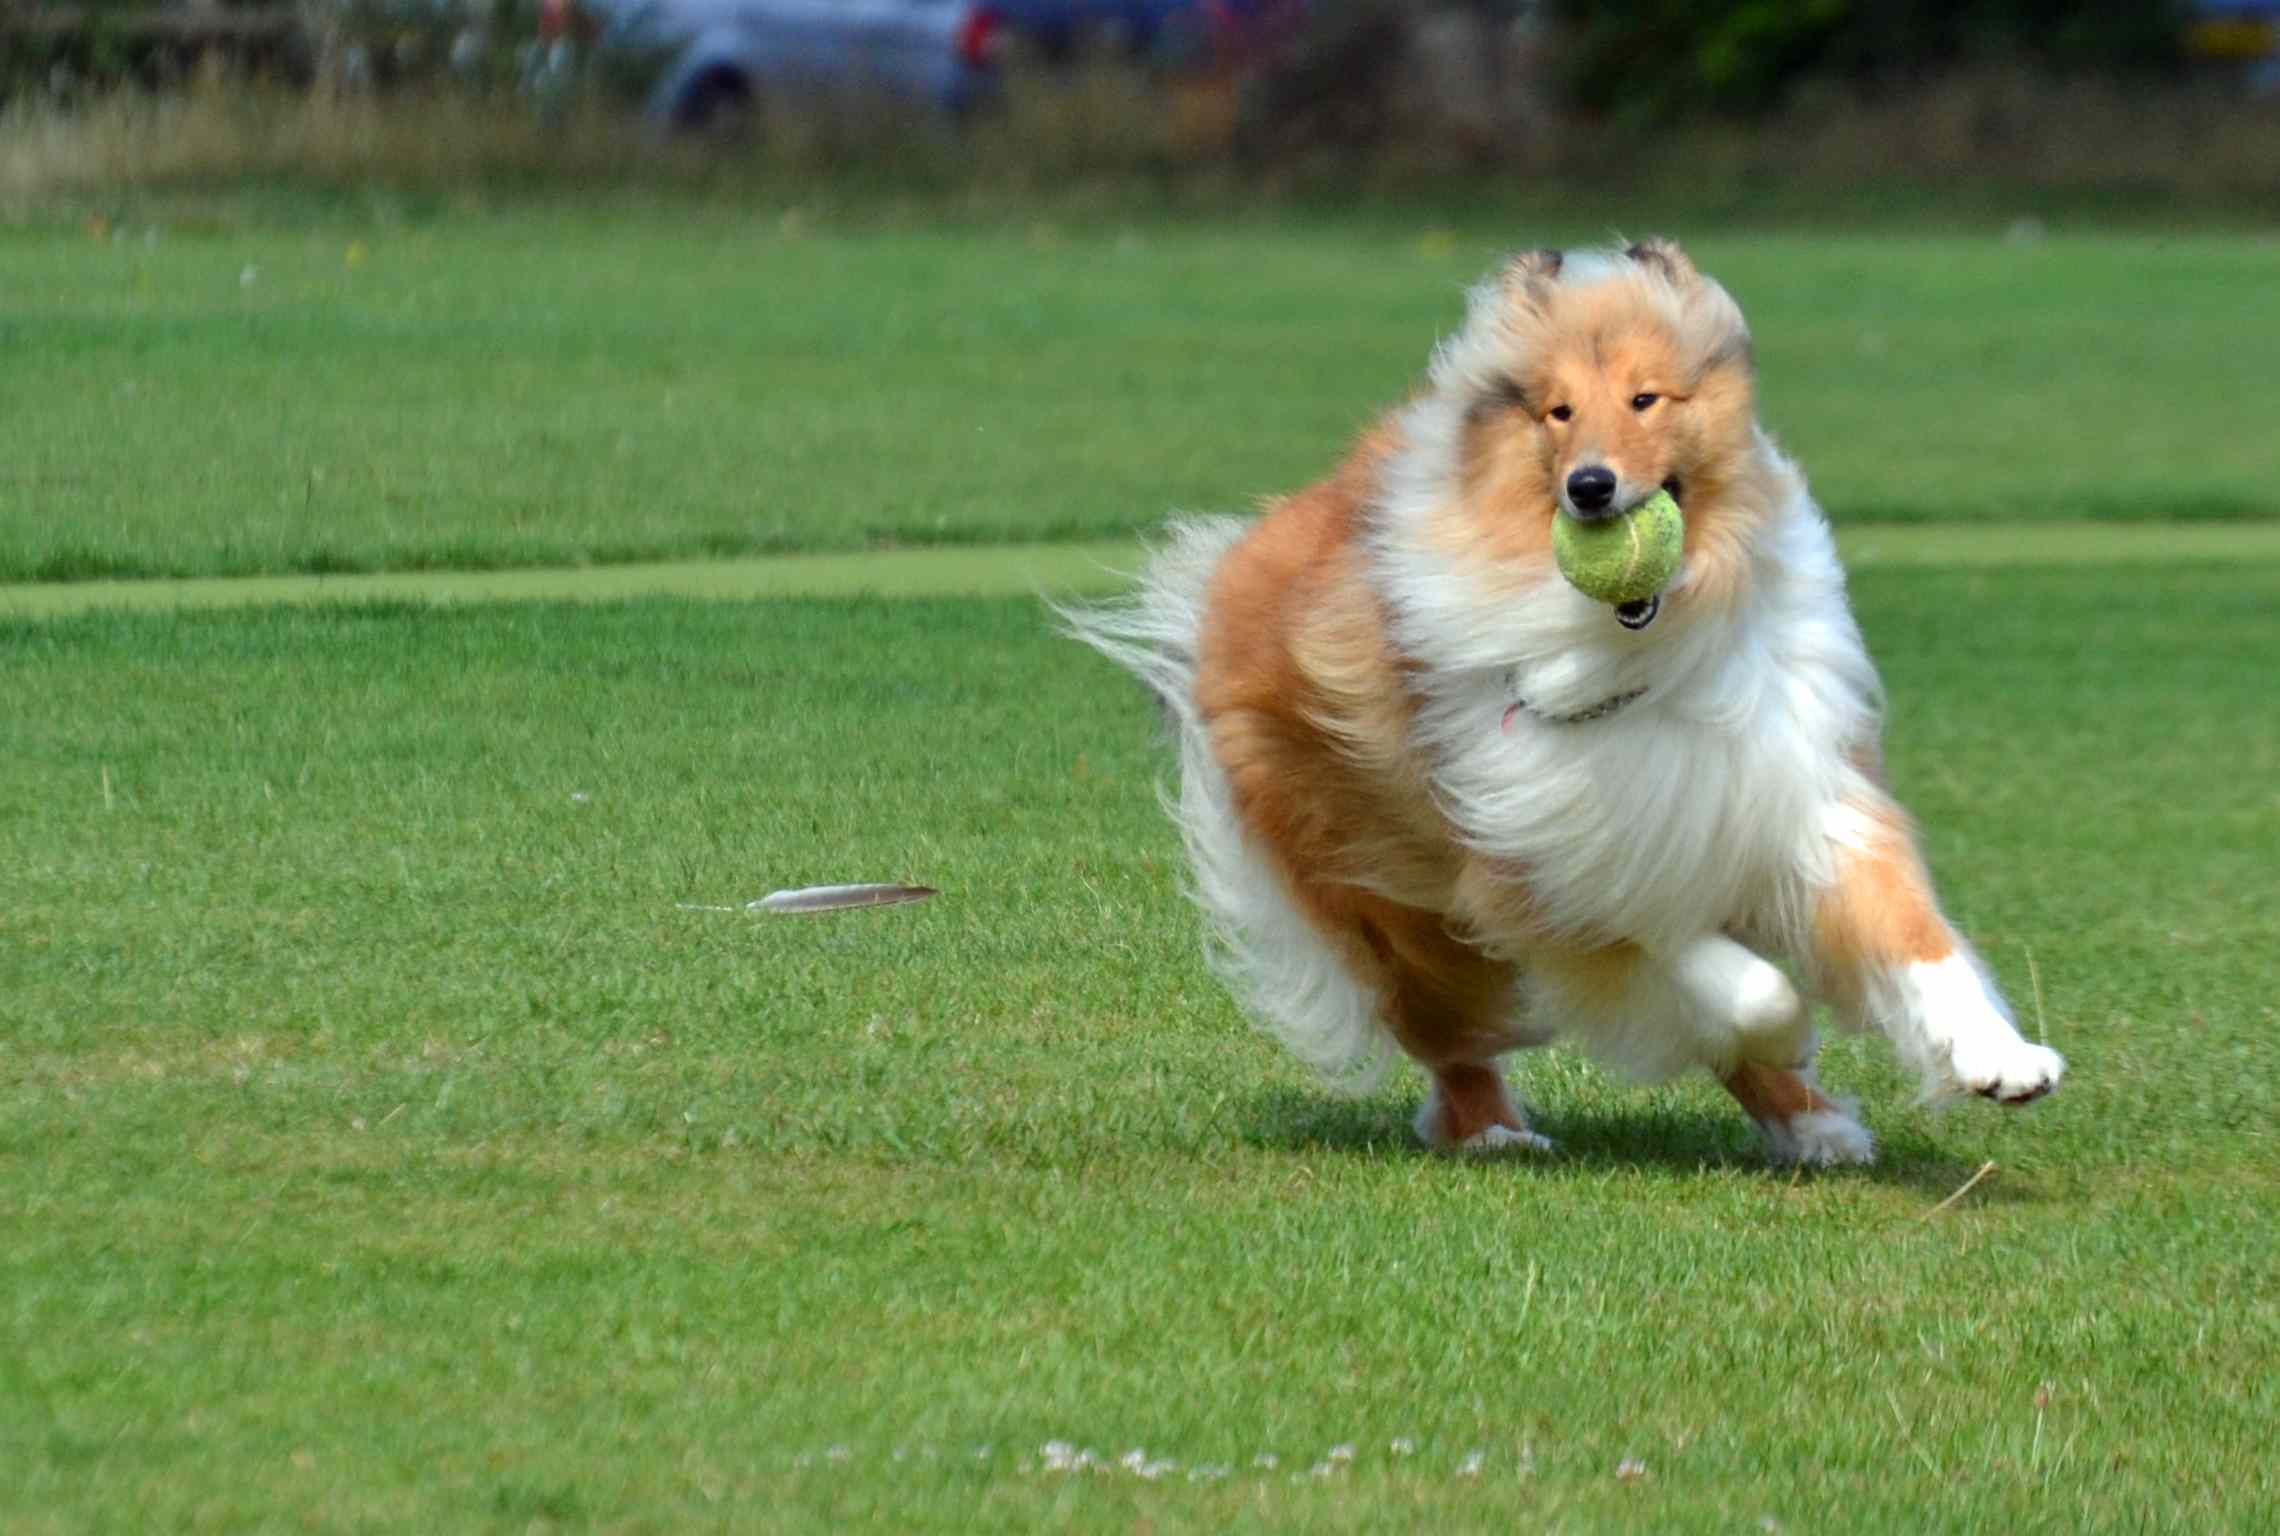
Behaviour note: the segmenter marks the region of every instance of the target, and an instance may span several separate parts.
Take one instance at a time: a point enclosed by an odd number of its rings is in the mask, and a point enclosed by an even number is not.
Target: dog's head
[[[1548,550],[1551,521],[1561,510],[1586,521],[1625,514],[1660,487],[1671,491],[1687,517],[1689,551],[1737,514],[1734,494],[1754,466],[1754,368],[1748,330],[1736,302],[1671,241],[1651,239],[1624,248],[1525,252],[1473,291],[1465,328],[1441,351],[1431,380],[1435,404],[1456,422],[1452,471],[1471,543],[1506,559],[1540,556]]]

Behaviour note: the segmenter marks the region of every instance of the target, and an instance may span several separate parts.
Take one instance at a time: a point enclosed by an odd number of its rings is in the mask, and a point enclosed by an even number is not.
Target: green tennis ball
[[[1659,491],[1622,517],[1585,523],[1562,511],[1554,517],[1553,546],[1558,568],[1567,581],[1588,597],[1610,604],[1637,602],[1658,594],[1677,569],[1683,552],[1684,521],[1678,505],[1667,492]]]

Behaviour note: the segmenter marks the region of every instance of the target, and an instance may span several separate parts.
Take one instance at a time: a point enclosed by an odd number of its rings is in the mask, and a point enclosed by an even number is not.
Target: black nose
[[[1568,477],[1566,488],[1569,501],[1576,514],[1588,517],[1606,512],[1611,507],[1617,488],[1617,478],[1611,470],[1603,466],[1589,466],[1575,471]]]

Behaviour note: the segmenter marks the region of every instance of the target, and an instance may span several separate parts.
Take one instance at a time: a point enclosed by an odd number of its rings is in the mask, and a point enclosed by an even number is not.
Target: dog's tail
[[[1055,607],[1068,632],[1137,675],[1161,701],[1180,754],[1180,784],[1162,795],[1166,809],[1181,831],[1192,874],[1191,894],[1205,916],[1206,952],[1215,970],[1251,1016],[1339,1090],[1362,1094],[1381,1082],[1393,1057],[1373,997],[1359,984],[1336,951],[1298,909],[1282,875],[1244,833],[1227,778],[1213,753],[1195,695],[1198,647],[1209,586],[1221,562],[1253,525],[1242,518],[1216,518],[1176,521],[1128,597],[1091,607]]]

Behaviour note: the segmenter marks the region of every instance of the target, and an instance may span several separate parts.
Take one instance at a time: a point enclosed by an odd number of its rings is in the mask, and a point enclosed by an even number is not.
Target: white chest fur
[[[1467,574],[1395,539],[1380,547],[1380,582],[1405,650],[1425,663],[1416,729],[1442,805],[1466,843],[1524,879],[1536,914],[1580,938],[1670,944],[1728,926],[1791,935],[1812,891],[1826,882],[1860,781],[1850,753],[1873,736],[1877,684],[1850,613],[1827,525],[1800,492],[1755,540],[1743,601],[1713,615],[1690,603],[1683,572],[1655,624],[1635,634],[1553,576],[1521,598],[1486,603]],[[1592,720],[1569,719],[1636,689],[1636,700]]]

